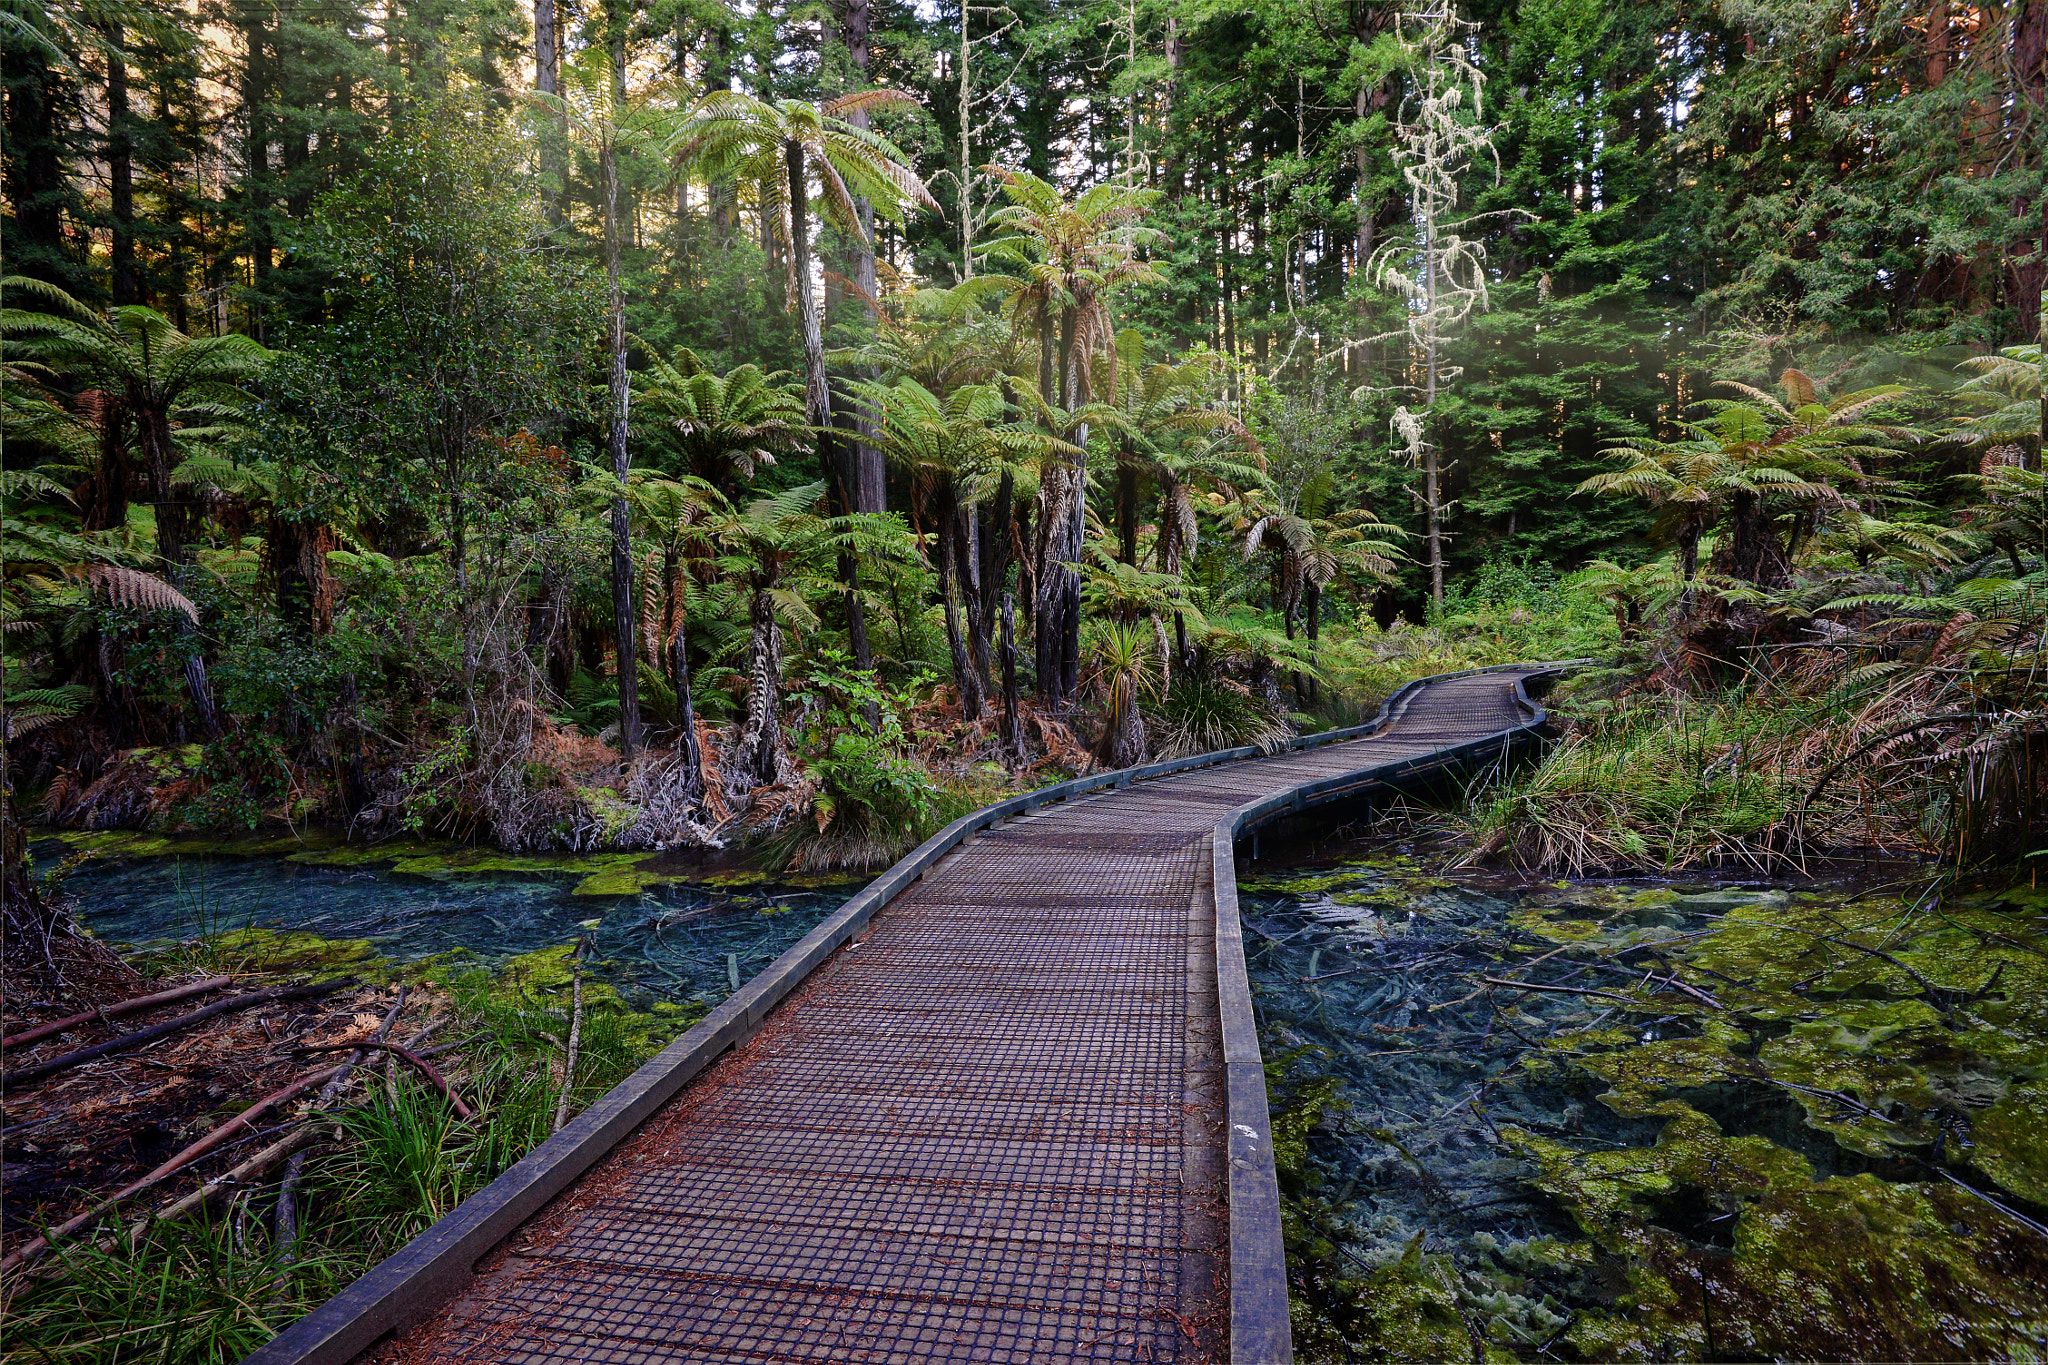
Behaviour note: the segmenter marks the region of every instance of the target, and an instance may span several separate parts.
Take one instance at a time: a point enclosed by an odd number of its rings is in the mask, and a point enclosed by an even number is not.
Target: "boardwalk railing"
[[[1518,745],[1536,741],[1548,714],[1528,693],[1527,682],[1565,668],[1561,665],[1514,666],[1533,669],[1515,686],[1515,697],[1529,715],[1523,724],[1411,759],[1398,760],[1297,787],[1244,806],[1217,823],[1211,839],[1217,966],[1227,1092],[1231,1365],[1283,1365],[1292,1359],[1284,1240],[1265,1079],[1244,951],[1235,872],[1236,840],[1255,827],[1309,808],[1411,780],[1428,771],[1454,768],[1485,759],[1502,764]],[[1495,670],[1475,669],[1415,680],[1390,696],[1374,720],[1364,725],[1302,738],[1293,746],[1300,749],[1367,736],[1395,720],[1418,691],[1431,684]]]
[[[1077,778],[994,803],[950,823],[864,888],[697,1024],[478,1193],[249,1357],[249,1365],[345,1365],[391,1334],[423,1320],[470,1282],[474,1266],[655,1114],[724,1053],[754,1037],[771,1011],[816,969],[865,928],[874,915],[967,839],[1002,822],[1080,796],[1216,764],[1264,756],[1266,751],[1248,746]],[[1215,825],[1212,840],[1217,966],[1227,1091],[1231,1353],[1236,1365],[1263,1365],[1290,1360],[1285,1261],[1264,1079],[1239,924],[1234,866],[1234,844],[1242,833],[1289,813],[1507,751],[1537,735],[1546,715],[1526,692],[1527,679],[1559,670],[1564,665],[1514,665],[1420,678],[1393,693],[1372,722],[1295,739],[1282,753],[1367,737],[1398,718],[1416,693],[1430,684],[1477,673],[1514,670],[1525,674],[1514,689],[1529,718],[1521,724],[1437,751],[1309,783],[1237,809]]]

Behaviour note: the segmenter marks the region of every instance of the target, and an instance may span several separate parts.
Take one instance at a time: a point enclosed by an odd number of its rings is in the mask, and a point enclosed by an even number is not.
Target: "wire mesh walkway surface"
[[[973,835],[892,900],[768,1016],[757,1035],[707,1069],[480,1264],[450,1303],[370,1356],[403,1362],[990,1361],[1211,1361],[1230,1357],[1230,1210],[1211,845],[1218,822],[1265,796],[1440,751],[1530,723],[1514,671],[1435,681],[1413,692],[1373,736],[1196,769],[1075,798]],[[258,1356],[310,1360],[288,1334]]]

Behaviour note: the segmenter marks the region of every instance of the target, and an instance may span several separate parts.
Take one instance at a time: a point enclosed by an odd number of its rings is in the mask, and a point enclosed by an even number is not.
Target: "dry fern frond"
[[[118,565],[97,564],[83,571],[83,575],[93,591],[116,605],[138,609],[176,611],[196,625],[199,621],[199,613],[195,604],[179,590],[155,575]]]

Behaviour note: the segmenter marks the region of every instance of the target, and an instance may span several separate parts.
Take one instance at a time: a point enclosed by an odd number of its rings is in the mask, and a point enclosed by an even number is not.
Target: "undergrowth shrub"
[[[1168,759],[1250,745],[1272,753],[1285,744],[1290,734],[1286,721],[1262,703],[1242,684],[1196,669],[1175,676],[1157,706],[1157,750],[1159,758]]]
[[[1478,857],[1504,853],[1526,870],[1571,875],[1737,863],[1763,869],[1783,861],[1791,846],[1791,824],[1804,790],[1801,770],[1777,760],[1775,748],[1815,720],[1811,707],[1769,706],[1752,697],[1699,698],[1676,694],[1629,702],[1595,718],[1591,726],[1560,741],[1536,767],[1501,784],[1473,806],[1466,817]]]

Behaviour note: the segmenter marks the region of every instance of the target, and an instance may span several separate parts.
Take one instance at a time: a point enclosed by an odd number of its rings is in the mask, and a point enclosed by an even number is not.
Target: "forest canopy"
[[[10,795],[60,824],[225,829],[321,821],[363,837],[429,832],[523,849],[661,848],[770,837],[794,864],[872,866],[995,789],[1065,771],[1281,737],[1354,717],[1394,680],[1437,665],[1637,649],[1653,677],[1727,681],[1765,644],[1825,644],[1809,692],[1976,644],[1966,708],[1924,674],[1797,767],[1820,778],[1873,735],[1958,713],[1886,741],[1947,772],[1991,725],[2007,758],[2041,744],[2039,693],[2008,694],[1993,656],[2038,650],[2043,553],[2039,344],[2048,253],[2043,3],[1937,3],[1249,0],[751,3],[708,1],[8,0],[0,16],[5,105],[5,709]]]

